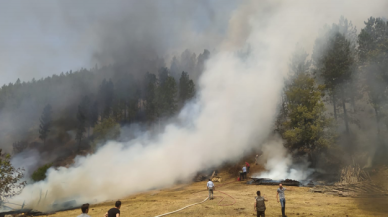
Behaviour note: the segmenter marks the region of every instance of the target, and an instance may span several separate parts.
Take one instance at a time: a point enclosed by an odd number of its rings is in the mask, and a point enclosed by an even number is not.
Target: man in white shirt
[[[242,169],[243,175],[243,179],[246,179],[246,175],[247,171],[245,164]]]
[[[285,214],[285,207],[286,201],[284,191],[287,190],[287,189],[282,186],[282,184],[279,184],[279,188],[277,189],[277,193],[276,198],[277,196],[277,200],[278,204],[280,201],[282,213],[282,217],[288,217]],[[289,189],[288,189],[289,192],[291,190]]]
[[[84,204],[81,206],[82,214],[78,216],[76,217],[90,217],[90,215],[88,215],[89,208],[89,204]]]
[[[207,183],[207,188],[209,192],[209,199],[212,200],[213,198],[213,190],[215,190],[215,188],[214,184],[211,180],[210,178],[209,181]]]

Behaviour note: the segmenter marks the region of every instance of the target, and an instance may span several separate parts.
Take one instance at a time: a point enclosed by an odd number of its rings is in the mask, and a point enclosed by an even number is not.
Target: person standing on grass
[[[88,215],[89,208],[89,204],[83,204],[81,207],[82,214],[76,217],[90,217],[90,215]]]
[[[264,201],[268,201],[265,197],[265,195],[264,194],[262,198],[261,195],[260,191],[257,191],[257,197],[255,199],[254,209],[257,213],[257,217],[265,217],[265,213],[266,207]]]
[[[105,217],[120,217],[120,211],[121,205],[121,201],[117,201],[116,200],[115,207],[110,209],[105,215]]]
[[[247,173],[249,173],[250,166],[248,162],[245,162],[245,163],[247,169]]]
[[[207,188],[209,192],[209,200],[212,200],[213,198],[213,192],[215,189],[214,183],[210,180],[212,179],[209,179],[208,183],[207,181]]]
[[[246,179],[246,175],[247,171],[245,164],[242,168],[243,175],[243,179]]]
[[[255,165],[258,165],[258,161],[259,155],[256,155],[255,160]]]
[[[278,204],[280,201],[282,213],[282,217],[286,217],[285,212],[285,205],[286,203],[284,191],[288,189],[282,187],[282,184],[279,184],[279,188],[277,189],[277,193],[276,198],[277,196],[277,200]]]

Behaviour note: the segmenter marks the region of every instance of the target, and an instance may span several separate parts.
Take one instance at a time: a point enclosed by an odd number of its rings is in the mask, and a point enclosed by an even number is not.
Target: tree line
[[[191,63],[190,67],[194,70],[202,70],[205,59],[210,55],[207,50],[196,59],[196,55],[186,50],[182,55],[183,58],[189,55],[190,59],[184,59],[174,58],[170,68],[161,65],[157,71],[144,73],[133,73],[130,66],[124,66],[119,64],[90,69],[82,69],[75,72],[71,71],[48,77],[44,79],[21,82],[19,78],[14,84],[3,85],[0,91],[0,118],[11,119],[12,123],[6,126],[0,126],[4,129],[12,129],[15,134],[11,134],[14,139],[12,146],[13,153],[16,154],[28,148],[34,148],[43,151],[48,151],[58,149],[65,149],[68,154],[75,151],[68,151],[75,148],[78,152],[82,149],[89,149],[93,146],[111,139],[116,139],[120,134],[120,126],[132,123],[143,123],[149,125],[155,122],[172,116],[178,112],[185,102],[193,98],[195,94],[195,81],[191,77],[198,77],[201,72],[191,73],[183,70],[178,75],[177,70],[183,68],[185,64]]]
[[[383,159],[377,156],[381,153],[386,153],[386,132],[388,128],[387,110],[388,100],[388,23],[386,19],[370,17],[359,33],[351,22],[341,16],[340,22],[329,26],[324,26],[315,43],[311,56],[302,48],[298,45],[290,60],[289,69],[289,76],[285,83],[280,111],[276,124],[276,129],[285,141],[285,145],[289,150],[297,155],[308,155],[312,163],[317,163],[316,158],[331,150],[336,150],[342,158],[349,155],[354,160],[360,152],[367,150],[375,150],[374,159]],[[373,139],[366,144],[362,137]]]
[[[140,98],[139,92],[130,95],[125,91],[126,85],[119,82],[116,86],[111,80],[103,80],[98,89],[98,98],[92,99],[88,96],[83,97],[77,108],[76,117],[75,138],[78,144],[78,150],[80,150],[83,139],[87,139],[88,144],[90,139],[94,142],[104,142],[109,139],[115,139],[119,134],[119,129],[117,125],[131,123],[137,121],[143,121],[151,123],[162,118],[167,118],[173,116],[184,103],[194,97],[195,93],[195,86],[193,80],[190,79],[187,72],[182,72],[178,86],[175,78],[170,75],[168,69],[164,67],[159,70],[158,76],[151,73],[146,73],[145,84],[145,99]],[[45,146],[46,140],[50,133],[53,121],[52,118],[52,107],[48,103],[44,108],[41,115],[39,129],[39,137]],[[90,136],[90,130],[97,128],[94,133]],[[138,118],[144,112],[144,119]]]

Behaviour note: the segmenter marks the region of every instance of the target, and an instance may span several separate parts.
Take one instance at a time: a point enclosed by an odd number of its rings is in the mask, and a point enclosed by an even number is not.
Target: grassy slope
[[[382,198],[349,198],[308,192],[309,188],[301,187],[288,187],[291,191],[286,192],[286,214],[289,216],[374,216],[388,216],[388,197]],[[258,189],[270,199],[266,204],[267,208],[266,212],[267,216],[281,216],[280,206],[276,200],[276,192],[277,186],[267,186],[247,185],[241,182],[234,182],[218,188],[219,183],[215,183],[217,189],[230,195],[236,199],[236,203],[231,206],[221,206],[218,204],[229,204],[234,201],[227,196],[216,191],[214,195],[215,199],[186,209],[182,211],[168,216],[255,216],[253,208],[255,193]],[[206,181],[184,185],[178,185],[168,189],[147,192],[121,199],[123,204],[121,210],[122,216],[155,216],[181,208],[187,205],[203,201],[207,196],[206,185]],[[92,205],[89,213],[92,217],[103,216],[106,211],[113,206],[114,200],[100,204]],[[62,217],[76,216],[80,214],[80,210],[60,212],[49,216]],[[234,178],[229,178],[222,183],[234,181]],[[228,176],[223,173],[223,177]]]

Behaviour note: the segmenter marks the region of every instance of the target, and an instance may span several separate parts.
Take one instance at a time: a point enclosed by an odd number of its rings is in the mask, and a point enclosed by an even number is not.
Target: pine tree
[[[76,138],[78,141],[78,151],[80,150],[82,139],[84,134],[86,130],[86,125],[85,127],[86,122],[86,118],[84,110],[82,107],[83,106],[78,106],[77,118],[78,122],[77,130],[76,134]]]
[[[105,119],[106,118],[110,117],[112,111],[112,107],[114,99],[114,85],[110,78],[106,85],[105,100],[105,106],[103,115]]]
[[[89,131],[92,126],[92,112],[93,112],[90,100],[91,99],[87,96],[85,96],[82,100],[81,104],[78,106],[81,107],[82,112],[85,117],[85,126],[87,130],[87,138],[89,138]]]
[[[383,21],[383,19],[370,17],[358,36],[358,40],[359,44],[358,53],[360,61],[360,68],[363,74],[363,77],[365,81],[364,86],[365,89],[368,94],[369,101],[374,109],[377,127],[377,133],[380,133],[380,119],[382,119],[382,107],[386,104],[387,100],[386,90],[388,86],[388,22]]]
[[[308,54],[299,44],[297,44],[293,53],[290,60],[289,67],[289,73],[291,77],[287,80],[285,82],[285,88],[283,89],[281,105],[280,111],[277,119],[275,123],[276,127],[276,131],[282,135],[284,135],[283,134],[285,130],[283,124],[287,119],[288,117],[288,111],[287,107],[288,103],[288,99],[286,93],[286,89],[290,83],[291,82],[295,79],[295,76],[300,74],[303,73],[310,73],[311,61],[312,60],[307,60]]]
[[[314,165],[315,161],[315,155],[328,148],[334,141],[334,135],[331,128],[331,120],[325,116],[325,107],[322,99],[323,95],[324,85],[318,85],[310,72],[311,61],[307,60],[308,54],[302,48],[297,45],[296,49],[290,60],[289,68],[290,78],[285,82],[284,94],[282,98],[282,105],[279,116],[276,122],[277,130],[286,142],[285,145],[292,153],[303,155],[307,153],[311,161]]]
[[[177,105],[176,101],[177,93],[176,81],[175,80],[172,76],[168,76],[164,84],[159,86],[157,90],[156,98],[157,104],[156,102],[157,108],[157,113],[158,117],[169,116],[173,115],[176,111],[177,109]]]
[[[287,99],[287,118],[285,122],[283,122],[284,130],[283,137],[286,141],[285,146],[292,151],[295,151],[300,154],[308,154],[311,156],[314,152],[328,148],[333,143],[333,136],[330,132],[330,126],[331,120],[325,117],[325,109],[324,104],[322,101],[322,94],[323,86],[317,86],[311,75],[305,72],[297,73],[289,85],[288,84],[285,90],[285,94]]]
[[[107,81],[104,79],[101,84],[99,90],[100,102],[102,109],[102,118],[109,118],[112,112],[112,108],[114,97],[114,85],[112,81],[111,80]]]
[[[45,106],[41,115],[40,122],[39,134],[40,134],[39,138],[43,140],[44,145],[47,138],[48,134],[50,131],[51,123],[51,119],[52,109],[50,104],[49,104]]]
[[[190,99],[194,97],[195,93],[195,87],[194,83],[190,78],[189,80],[189,76],[187,72],[182,72],[179,82],[179,100],[183,103]]]
[[[129,99],[127,102],[126,107],[127,105],[127,122],[132,122],[135,118],[138,111],[138,101],[140,101],[136,98],[132,98],[134,99]]]
[[[354,62],[356,58],[357,36],[357,30],[355,26],[349,21],[342,16],[337,24],[333,24],[330,26],[325,25],[320,34],[320,36],[316,39],[312,56],[312,61],[316,70],[312,70],[317,76],[316,78],[318,83],[326,85],[326,91],[330,97],[333,107],[334,117],[336,121],[337,119],[338,102],[345,98],[349,100],[353,108],[354,112],[356,111],[355,102],[358,99],[362,98],[362,95],[359,90],[360,85],[356,75],[353,69],[350,77],[354,79],[347,79],[345,85],[340,85],[343,89],[343,95],[341,92],[338,88],[334,89],[327,86],[327,83],[321,75],[322,70],[325,66],[325,62],[323,60],[329,51],[333,44],[333,39],[339,34],[343,36],[349,44],[349,56]],[[344,119],[348,119],[348,114],[344,115]],[[345,121],[346,126],[347,121]],[[342,95],[345,97],[340,96]]]
[[[98,122],[98,113],[99,115],[98,108],[98,103],[96,100],[94,103],[90,105],[89,110],[89,116],[88,123],[90,127],[94,127]]]
[[[349,132],[349,128],[347,111],[346,106],[347,94],[346,96],[345,91],[349,84],[352,75],[354,59],[350,47],[350,42],[341,34],[337,32],[329,41],[327,50],[320,60],[322,66],[319,70],[319,74],[324,81],[325,87],[331,94],[333,99],[334,113],[336,110],[336,105],[337,99],[340,99],[341,101],[344,114],[344,120],[347,134]]]
[[[358,55],[360,59],[364,64],[366,61],[370,60],[373,55],[375,50],[380,48],[379,47],[385,43],[388,38],[388,21],[385,21],[381,18],[377,18],[371,17],[365,22],[365,27],[363,28],[358,36],[358,45],[359,43],[358,51]]]
[[[191,79],[190,79],[187,86],[187,100],[192,99],[195,95],[195,85],[193,80]]]
[[[164,85],[164,84],[169,76],[169,72],[167,68],[165,67],[163,67],[159,69],[158,73],[159,81],[159,85]]]
[[[15,83],[15,87],[20,87],[21,86],[21,82],[19,78],[18,78],[16,82]]]
[[[157,118],[156,97],[156,89],[157,87],[156,80],[157,82],[156,77],[154,74],[147,73],[146,75],[145,82],[146,86],[145,95],[146,102],[145,109],[146,116],[148,121],[153,121]]]

